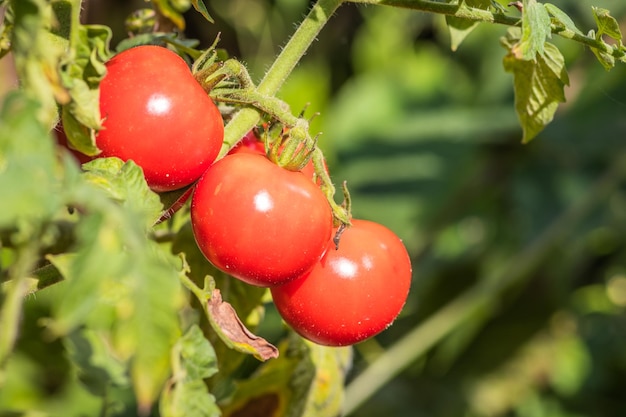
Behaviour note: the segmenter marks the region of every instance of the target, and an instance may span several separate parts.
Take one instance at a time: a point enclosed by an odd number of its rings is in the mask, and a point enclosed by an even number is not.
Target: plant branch
[[[318,0],[298,28],[259,84],[257,90],[261,94],[268,96],[275,95],[330,18],[343,1],[341,0]],[[219,157],[223,156],[251,129],[259,122],[261,114],[257,109],[246,107],[237,112],[225,127],[224,142]]]
[[[500,24],[508,26],[517,26],[521,23],[519,17],[507,15],[502,13],[468,6],[462,1],[461,4],[443,3],[431,0],[345,0],[352,3],[372,5],[382,5],[444,15],[448,16],[452,16],[477,22],[486,22]],[[624,56],[624,52],[619,48],[615,48],[608,47],[606,43],[599,39],[564,29],[552,23],[551,29],[553,34],[575,41],[591,48],[596,49],[609,54],[616,58],[620,58]]]
[[[605,173],[581,200],[563,213],[532,243],[509,262],[499,271],[495,272],[450,302],[407,334],[388,349],[374,362],[352,381],[346,391],[345,415],[352,413],[373,394],[387,383],[396,375],[448,335],[471,319],[475,319],[479,313],[493,313],[499,306],[500,295],[507,291],[522,285],[533,276],[532,272],[541,265],[559,243],[563,242],[576,226],[592,209],[605,200],[607,195],[623,181],[626,171],[626,153],[620,153]],[[484,319],[488,319],[491,314],[483,314]]]

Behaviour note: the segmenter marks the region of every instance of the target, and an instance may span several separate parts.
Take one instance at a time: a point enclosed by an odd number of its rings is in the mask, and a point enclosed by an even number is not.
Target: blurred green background
[[[349,375],[348,404],[352,416],[434,416],[604,417],[626,415],[626,181],[626,65],[621,64],[608,73],[579,43],[553,38],[566,58],[571,84],[553,123],[530,144],[521,145],[521,130],[514,111],[512,77],[501,68],[505,51],[498,42],[506,27],[482,24],[453,53],[443,17],[390,8],[344,5],[338,10],[279,94],[297,113],[308,104],[307,115],[319,112],[313,123],[336,184],[346,180],[352,195],[354,216],[382,222],[404,239],[413,259],[414,281],[408,304],[394,325],[375,339],[356,346],[354,366]],[[217,24],[208,24],[194,11],[187,13],[187,37],[198,38],[206,48],[220,31],[220,46],[246,64],[257,82],[310,6],[307,0],[214,0],[206,2]],[[146,3],[142,1],[93,1],[86,2],[87,20],[112,26],[118,42],[123,36],[123,18]],[[584,33],[595,27],[590,6],[608,7],[626,32],[626,1],[553,1],[567,11]],[[391,379],[361,373],[382,359]]]
[[[414,261],[414,283],[407,307],[393,326],[374,340],[357,346],[350,382],[380,357],[401,368],[399,374],[384,384],[376,375],[367,375],[347,391],[352,416],[514,416],[527,417],[622,416],[626,414],[626,237],[626,206],[624,158],[626,131],[626,65],[606,72],[590,51],[575,43],[554,38],[566,58],[572,85],[566,91],[568,102],[561,106],[553,123],[529,145],[521,145],[521,131],[514,111],[512,77],[501,68],[505,50],[498,43],[506,27],[482,24],[455,51],[451,51],[443,17],[383,7],[343,5],[327,25],[279,94],[297,112],[308,104],[307,114],[319,113],[311,126],[318,133],[335,182],[347,181],[352,193],[354,216],[384,223],[404,239]],[[208,24],[194,12],[187,13],[187,35],[208,46],[220,31],[222,47],[247,64],[254,79],[258,82],[311,3],[303,0],[217,0],[206,2],[217,24]],[[595,27],[590,6],[606,7],[626,26],[626,3],[620,1],[554,1],[569,14],[584,33]],[[143,2],[107,1],[89,3],[89,20],[114,25]],[[357,401],[363,389],[383,387]],[[440,311],[459,295],[466,301]],[[393,350],[399,343],[409,347],[401,351]],[[430,317],[435,325],[423,326]]]

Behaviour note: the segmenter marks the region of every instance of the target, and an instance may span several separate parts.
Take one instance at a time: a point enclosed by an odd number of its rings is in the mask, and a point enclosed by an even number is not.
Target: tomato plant
[[[191,217],[195,238],[204,255],[217,267],[231,275],[252,284],[264,286],[280,284],[300,275],[312,267],[324,252],[332,231],[332,215],[330,207],[323,194],[316,185],[300,172],[289,171],[274,164],[262,155],[246,153],[240,153],[227,156],[214,164],[200,179],[196,185],[191,204]]]
[[[342,232],[338,248],[331,240],[324,255],[311,271],[285,284],[271,288],[274,302],[280,314],[291,327],[305,338],[323,345],[340,346],[355,344],[375,335],[389,326],[400,312],[405,303],[411,283],[412,268],[408,253],[399,238],[387,228],[377,223],[364,220],[353,220],[352,225]]]
[[[599,395],[571,402],[581,391],[604,393],[602,379],[619,380],[619,348],[605,355],[606,333],[589,329],[619,328],[626,304],[622,238],[624,159],[616,117],[600,104],[625,100],[619,93],[596,94],[619,83],[603,73],[626,60],[621,23],[605,8],[591,7],[593,27],[579,28],[567,13],[584,7],[572,1],[566,12],[542,1],[432,0],[326,0],[290,2],[239,0],[220,10],[220,19],[213,22],[208,9],[226,2],[157,0],[125,3],[145,6],[121,22],[122,2],[86,0],[0,0],[0,80],[0,123],[0,415],[118,415],[207,417],[257,415],[300,417],[349,415],[374,393],[404,369],[420,360],[426,370],[459,371],[454,362],[491,363],[448,389],[428,389],[427,393],[454,399],[463,410],[445,409],[443,414],[512,415],[540,409],[544,400],[553,414],[580,413],[575,403],[598,404]],[[578,137],[515,155],[548,125],[567,94],[572,99],[553,134]],[[566,64],[580,53],[573,48],[559,52],[567,42],[587,46],[602,64],[593,72],[578,60],[570,91]],[[445,27],[454,51],[481,22],[510,26],[470,36],[460,59],[438,50]],[[413,271],[404,243],[382,224],[352,219],[351,208],[364,217],[374,216],[402,232],[420,268]],[[500,321],[506,309],[531,322],[519,337]],[[319,141],[311,119],[291,111],[310,100],[327,140]],[[378,340],[349,347],[382,332],[399,316],[412,283],[416,284],[401,323]],[[384,406],[358,410],[368,415],[410,415],[421,412],[412,403],[409,411]],[[329,156],[343,182],[341,203],[324,163]],[[511,90],[504,74],[491,73],[489,62],[502,62],[513,80]],[[513,300],[524,293],[544,295],[543,305]],[[597,142],[579,147],[585,121]],[[406,8],[445,16],[436,25]],[[357,362],[344,399],[343,387],[353,359]],[[535,367],[516,379],[519,363]],[[370,4],[366,11],[340,5],[346,3]],[[296,18],[300,23],[289,40],[283,43]],[[300,62],[315,39],[318,50]],[[589,326],[591,315],[609,325]],[[324,34],[321,30],[332,21],[340,23]],[[64,148],[85,163],[79,167]],[[254,136],[261,125],[269,137]],[[496,345],[501,365],[491,359]],[[593,92],[581,84],[594,79]],[[544,360],[558,351],[559,362]],[[550,286],[538,281],[550,274]],[[186,22],[192,7],[199,13]]]
[[[168,191],[181,188],[192,183],[213,163],[221,147],[223,136],[223,121],[218,108],[196,80],[184,60],[175,53],[163,47],[147,45],[132,48],[119,53],[106,63],[107,72],[100,85],[100,111],[104,121],[103,128],[96,137],[96,145],[102,150],[101,157],[115,156],[125,160],[132,160],[142,167],[147,183],[156,191]]]

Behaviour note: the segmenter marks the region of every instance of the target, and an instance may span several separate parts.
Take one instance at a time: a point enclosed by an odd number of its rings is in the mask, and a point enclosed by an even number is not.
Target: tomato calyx
[[[271,121],[262,136],[265,147],[266,156],[273,162],[283,168],[292,171],[300,171],[312,160],[317,181],[333,211],[333,222],[335,226],[350,224],[349,199],[346,184],[342,187],[344,191],[344,203],[340,205],[334,201],[335,188],[328,174],[324,156],[317,144],[318,136],[312,137],[309,132],[310,121],[301,114],[297,116],[292,113],[287,103],[273,96],[264,94],[255,85],[243,64],[232,58],[220,62],[214,44],[193,64],[192,71],[196,79],[216,102],[236,106],[256,108]],[[218,160],[236,146],[243,136],[231,143],[225,138]]]

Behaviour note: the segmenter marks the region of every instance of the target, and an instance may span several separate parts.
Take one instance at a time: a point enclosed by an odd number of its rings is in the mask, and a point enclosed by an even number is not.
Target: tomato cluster
[[[193,76],[185,62],[171,50],[155,46],[139,46],[119,53],[106,64],[107,72],[100,86],[100,108],[104,127],[95,138],[102,157],[113,156],[133,161],[142,167],[148,185],[156,192],[176,190],[194,183],[190,209],[193,234],[200,250],[213,265],[233,277],[255,286],[269,287],[278,311],[287,323],[303,337],[320,344],[337,346],[354,344],[373,336],[388,327],[401,311],[408,294],[412,275],[410,259],[400,239],[383,225],[353,218],[352,224],[338,229],[333,224],[333,212],[311,161],[300,171],[286,170],[266,157],[265,144],[251,131],[223,158],[215,161],[222,144],[224,130],[222,117],[217,107]],[[82,162],[89,160],[84,155],[76,154]]]

